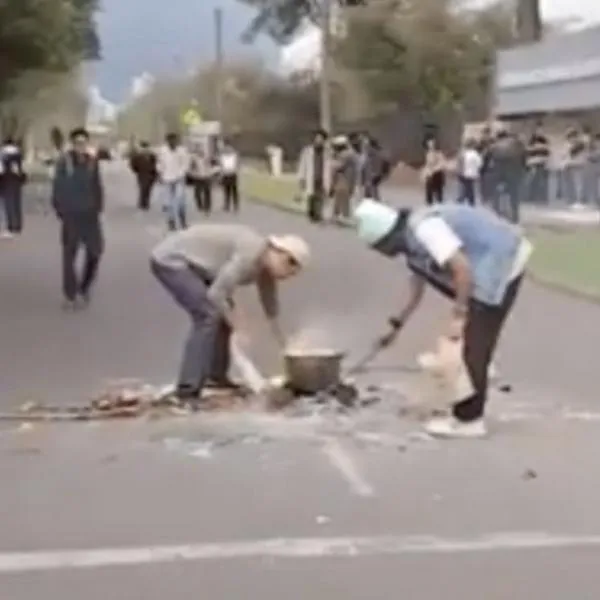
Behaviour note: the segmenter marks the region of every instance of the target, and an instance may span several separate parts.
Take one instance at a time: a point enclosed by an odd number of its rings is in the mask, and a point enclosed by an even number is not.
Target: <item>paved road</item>
[[[251,414],[211,415],[188,419],[17,428],[6,425],[0,431],[0,590],[10,600],[102,598],[156,600],[202,598],[385,599],[399,595],[417,600],[437,597],[470,599],[596,598],[600,552],[600,495],[597,480],[600,421],[595,385],[600,309],[527,285],[500,351],[501,374],[514,385],[514,393],[493,397],[493,438],[482,442],[440,443],[422,437],[415,422],[395,416],[400,403],[426,393],[422,380],[410,371],[416,353],[428,347],[445,315],[443,303],[432,295],[399,344],[382,358],[365,380],[391,389],[379,404],[356,415],[310,414],[292,419]],[[147,252],[161,235],[160,215],[138,216],[132,211],[132,185],[122,174],[109,174],[111,198],[107,219],[108,250],[94,304],[86,314],[64,315],[59,309],[57,233],[52,217],[31,216],[24,238],[0,246],[2,337],[0,348],[0,398],[4,411],[28,399],[81,403],[110,379],[135,376],[154,383],[167,382],[175,369],[186,322],[147,273]],[[319,328],[319,336],[358,355],[402,298],[403,267],[366,253],[345,231],[310,227],[301,220],[257,206],[246,206],[241,219],[265,231],[292,231],[304,234],[313,245],[316,260],[311,270],[283,293],[288,329]],[[260,319],[256,301],[249,290],[245,304],[255,341],[253,355],[267,373],[277,372],[277,356]]]

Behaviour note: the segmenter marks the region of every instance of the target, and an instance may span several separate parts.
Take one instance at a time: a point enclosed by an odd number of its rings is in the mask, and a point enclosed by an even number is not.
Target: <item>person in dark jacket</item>
[[[4,214],[6,222],[6,232],[3,233],[2,237],[11,238],[21,233],[23,226],[22,197],[22,190],[26,177],[23,168],[23,163],[22,152],[18,146],[11,138],[7,138],[0,149],[0,198],[4,207]]]
[[[492,209],[498,214],[505,217],[513,223],[520,223],[520,208],[523,184],[526,177],[526,172],[527,151],[525,146],[517,136],[506,128],[501,128],[496,139],[489,149],[493,181]],[[508,201],[505,209],[505,204],[504,199]]]
[[[98,162],[89,149],[89,134],[84,128],[72,130],[70,137],[71,148],[61,156],[57,163],[53,186],[52,205],[61,224],[64,305],[65,309],[75,309],[87,305],[90,300],[90,293],[96,278],[101,257],[104,247],[101,218],[104,201],[103,187]],[[85,261],[82,276],[78,277],[75,270],[75,262],[78,251],[82,245],[85,249]]]
[[[138,199],[138,208],[144,211],[148,211],[150,207],[150,202],[153,189],[157,179],[157,159],[156,155],[152,150],[148,142],[144,141],[140,143],[140,148],[132,153],[130,160],[130,168],[135,175],[137,180],[139,194]]]
[[[391,163],[381,147],[380,143],[374,138],[368,138],[363,165],[363,171],[362,175],[364,194],[366,197],[380,200],[380,187],[382,183],[389,175],[391,171]]]

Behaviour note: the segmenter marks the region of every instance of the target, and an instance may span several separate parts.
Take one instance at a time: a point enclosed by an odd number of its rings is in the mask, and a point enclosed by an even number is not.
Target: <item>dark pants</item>
[[[154,186],[155,180],[152,178],[138,177],[137,184],[138,182],[138,208],[145,211],[149,210],[152,191]]]
[[[66,299],[70,301],[74,301],[78,294],[87,295],[90,291],[95,281],[104,245],[101,222],[98,216],[67,218],[62,220],[61,242],[62,246],[63,292]],[[83,273],[79,278],[76,273],[76,260],[79,249],[83,246],[85,252]]]
[[[482,171],[480,181],[480,192],[482,200],[485,204],[489,204],[493,202],[495,191],[495,177],[493,171],[488,167]]]
[[[517,176],[507,176],[499,179],[496,183],[492,200],[492,208],[497,214],[506,218],[513,223],[519,223],[520,219],[520,209],[522,189],[522,184],[521,179]]]
[[[207,214],[209,214],[212,210],[212,183],[210,178],[202,178],[194,180],[194,197],[198,210]]]
[[[475,392],[472,396],[454,405],[453,414],[459,420],[465,422],[473,421],[482,417],[487,399],[489,367],[503,326],[517,296],[522,280],[522,276],[509,284],[502,305],[495,307],[485,305],[475,300],[471,300],[465,329],[463,357],[473,384]]]
[[[364,196],[369,199],[380,200],[380,192],[379,188],[380,184],[380,180],[377,178],[372,180],[364,182]]]
[[[222,183],[224,198],[224,211],[230,211],[233,209],[236,213],[239,209],[239,201],[238,178],[237,174],[227,174],[222,176]]]
[[[459,179],[459,196],[458,201],[462,203],[466,203],[465,202],[471,206],[475,206],[476,192],[476,180],[461,176]]]
[[[547,167],[544,165],[534,165],[529,167],[528,178],[528,198],[531,202],[539,204],[547,204],[549,199],[549,173]]]
[[[318,223],[323,221],[323,213],[325,197],[324,190],[316,189],[313,194],[308,195],[307,210],[307,214],[308,218],[311,222]]]
[[[3,203],[6,222],[6,227],[9,232],[16,234],[21,233],[23,226],[22,197],[22,184],[7,184],[2,191],[1,195]]]
[[[440,171],[431,174],[425,181],[425,197],[427,206],[437,203],[443,203],[444,198],[445,176],[444,172]]]
[[[162,265],[153,260],[151,264],[151,271],[181,308],[185,309],[191,320],[191,329],[185,343],[177,384],[178,396],[193,399],[199,395],[208,378],[218,381],[226,379],[230,361],[229,348],[230,328],[217,309],[207,297],[208,283],[195,271],[188,267],[173,268]]]

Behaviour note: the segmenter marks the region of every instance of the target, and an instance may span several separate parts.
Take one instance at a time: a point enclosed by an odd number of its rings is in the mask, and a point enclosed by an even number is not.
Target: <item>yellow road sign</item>
[[[193,126],[198,125],[202,122],[202,118],[200,114],[196,109],[191,108],[184,112],[182,118],[183,124],[189,127]]]

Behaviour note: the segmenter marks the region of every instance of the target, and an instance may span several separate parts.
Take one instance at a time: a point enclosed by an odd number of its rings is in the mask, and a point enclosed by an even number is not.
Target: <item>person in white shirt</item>
[[[179,136],[173,132],[166,136],[166,143],[159,149],[157,160],[157,170],[163,189],[164,196],[163,209],[167,216],[167,224],[170,231],[187,228],[186,203],[186,177],[190,168],[190,156],[185,147],[181,144]]]
[[[220,155],[220,160],[221,182],[223,190],[224,200],[224,210],[229,213],[232,209],[235,213],[239,211],[239,189],[238,184],[239,158],[237,153],[231,144],[226,143]]]
[[[479,180],[483,163],[483,159],[480,153],[477,149],[477,142],[473,139],[466,139],[464,147],[461,151],[459,159],[459,194],[458,201],[473,206],[475,205],[477,184]]]

